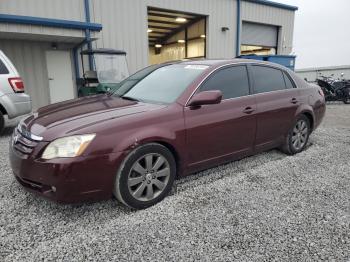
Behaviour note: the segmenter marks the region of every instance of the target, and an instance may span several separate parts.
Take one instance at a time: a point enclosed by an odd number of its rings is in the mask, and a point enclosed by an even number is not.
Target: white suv
[[[30,96],[24,93],[24,86],[23,82],[16,69],[9,59],[5,55],[0,49],[0,135],[5,127],[5,121],[4,116],[7,115],[9,119],[21,116],[30,113],[32,109],[32,105],[31,101]]]

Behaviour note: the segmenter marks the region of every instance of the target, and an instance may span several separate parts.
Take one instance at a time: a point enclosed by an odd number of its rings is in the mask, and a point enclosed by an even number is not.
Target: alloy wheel
[[[140,158],[133,164],[129,173],[127,184],[128,184],[129,193],[136,199],[140,201],[149,201],[154,199],[162,193],[166,187],[169,181],[171,171],[169,163],[165,157],[159,154],[155,153],[151,153],[145,155]]]
[[[302,120],[298,120],[294,128],[293,128],[291,140],[293,146],[295,150],[299,150],[302,149],[305,145],[307,141],[308,133],[308,127],[307,123],[304,120],[300,119]]]

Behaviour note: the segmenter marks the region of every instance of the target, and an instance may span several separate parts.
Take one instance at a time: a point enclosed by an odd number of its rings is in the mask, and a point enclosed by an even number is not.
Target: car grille
[[[14,132],[12,139],[12,144],[13,148],[21,157],[26,158],[31,154],[38,143],[32,140],[25,137],[16,129]]]

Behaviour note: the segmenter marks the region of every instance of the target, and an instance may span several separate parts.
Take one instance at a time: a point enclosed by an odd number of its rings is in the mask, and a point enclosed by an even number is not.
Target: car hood
[[[93,128],[95,125],[120,118],[143,113],[152,110],[159,109],[165,107],[164,105],[151,104],[127,100],[112,96],[106,95],[98,95],[94,96],[76,99],[54,104],[41,108],[21,123],[21,129],[36,136],[42,137],[44,141],[50,141],[58,137],[75,134],[79,134],[79,131]]]

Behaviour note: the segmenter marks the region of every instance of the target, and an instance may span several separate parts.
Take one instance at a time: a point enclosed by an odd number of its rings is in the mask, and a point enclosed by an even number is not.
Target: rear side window
[[[231,67],[225,68],[216,72],[201,86],[200,91],[219,90],[223,93],[223,99],[226,99],[239,97],[249,95],[249,86],[248,75],[247,71],[246,66],[235,66]]]
[[[9,72],[4,63],[0,60],[0,74],[9,74]]]
[[[285,89],[285,83],[282,71],[281,70],[269,67],[261,66],[252,66],[254,78],[255,83],[254,88],[255,93],[261,93],[274,91],[281,90]]]
[[[294,85],[291,80],[289,76],[284,72],[283,73],[284,77],[286,86],[287,89],[291,89],[294,88]]]

